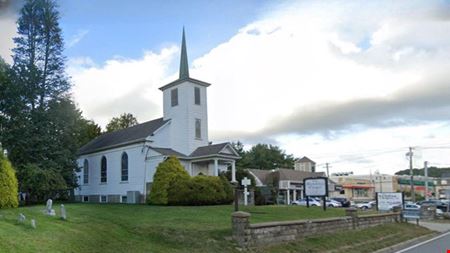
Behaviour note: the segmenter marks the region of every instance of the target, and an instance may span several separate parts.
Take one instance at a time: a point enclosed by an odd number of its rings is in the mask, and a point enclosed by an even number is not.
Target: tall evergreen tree
[[[58,195],[63,191],[76,187],[76,183],[74,171],[78,169],[76,162],[76,152],[79,146],[87,142],[90,137],[86,132],[89,128],[89,122],[82,118],[81,113],[70,98],[68,92],[71,86],[65,71],[62,34],[59,24],[59,15],[55,1],[51,0],[26,0],[20,14],[18,22],[18,37],[14,38],[16,46],[13,50],[13,64],[10,76],[10,83],[6,85],[5,94],[0,94],[0,113],[3,117],[4,126],[1,133],[4,146],[9,151],[9,158],[18,171],[19,186],[21,190],[35,194],[35,200]],[[39,178],[53,182],[39,182],[43,180],[32,180],[33,175],[46,175]]]

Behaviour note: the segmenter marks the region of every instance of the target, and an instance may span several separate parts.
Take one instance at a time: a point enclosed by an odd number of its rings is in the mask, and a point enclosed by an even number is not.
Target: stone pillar
[[[232,178],[231,182],[233,183],[237,182],[236,179],[236,172],[235,161],[232,161],[232,169],[231,174],[232,172]]]
[[[355,208],[348,208],[344,210],[346,211],[345,212],[346,216],[350,216],[352,219],[352,225],[353,229],[357,229],[356,228],[358,225],[358,215],[357,211],[359,211]]]
[[[237,242],[240,247],[244,247],[247,246],[248,240],[246,233],[246,231],[248,228],[250,223],[249,218],[250,220],[250,213],[239,211],[232,213],[232,235],[233,239]]]

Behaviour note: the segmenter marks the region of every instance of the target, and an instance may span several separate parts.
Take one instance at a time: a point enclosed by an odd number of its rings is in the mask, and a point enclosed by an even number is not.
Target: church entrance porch
[[[190,161],[188,171],[191,176],[196,176],[200,174],[211,176],[218,176],[220,172],[225,171],[231,166],[231,170],[232,178],[231,182],[236,182],[236,177],[235,160],[231,159],[221,158],[206,158],[202,159],[197,159]]]

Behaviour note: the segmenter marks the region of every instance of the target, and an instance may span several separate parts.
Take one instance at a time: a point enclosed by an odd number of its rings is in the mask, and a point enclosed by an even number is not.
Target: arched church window
[[[87,159],[84,160],[83,169],[83,182],[84,184],[88,184],[89,182],[89,163]]]
[[[122,155],[121,160],[121,181],[128,181],[128,157],[127,153],[124,152]]]
[[[101,183],[106,183],[107,181],[107,160],[105,156],[103,156],[101,160]]]

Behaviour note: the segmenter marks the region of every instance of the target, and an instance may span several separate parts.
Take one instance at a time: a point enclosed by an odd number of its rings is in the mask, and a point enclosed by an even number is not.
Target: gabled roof
[[[192,78],[188,77],[186,78],[181,78],[174,81],[159,88],[162,91],[168,88],[175,86],[184,82],[189,82],[203,86],[208,87],[212,84],[205,82]]]
[[[140,142],[144,142],[146,138],[154,133],[158,129],[168,122],[168,120],[163,120],[163,118],[159,118],[154,120],[146,122],[127,128],[109,133],[104,134],[91,141],[79,149],[78,154],[79,155],[87,154],[112,148],[131,144]]]
[[[307,157],[305,155],[304,157],[300,159],[296,159],[296,162],[310,162],[315,164],[316,163]]]
[[[314,172],[296,171],[292,169],[287,169],[267,170],[253,169],[249,169],[252,175],[254,175],[263,185],[267,185],[275,182],[270,182],[274,180],[280,181],[283,180],[298,181],[302,182],[304,178],[313,177],[321,177],[325,176],[325,172]]]
[[[185,157],[187,156],[183,154],[174,150],[169,148],[164,148],[152,147],[150,148],[157,152],[163,155],[168,156],[175,156],[180,158]]]
[[[234,157],[238,158],[239,156],[229,143],[227,142],[228,143],[223,143],[211,145],[203,146],[198,148],[192,152],[192,153],[188,156],[192,158],[196,157],[200,157],[216,155],[222,155]],[[227,146],[230,148],[233,153],[234,154],[231,154],[223,152],[224,150]]]

